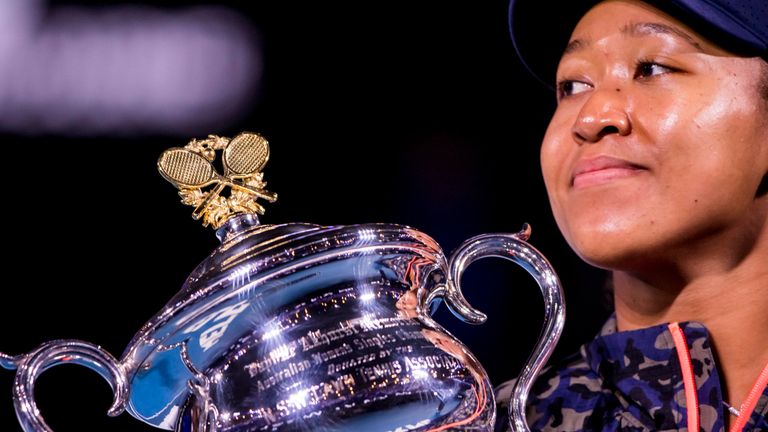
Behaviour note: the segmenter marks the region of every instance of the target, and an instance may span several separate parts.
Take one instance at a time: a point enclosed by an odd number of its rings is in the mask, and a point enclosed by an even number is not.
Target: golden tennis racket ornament
[[[244,132],[231,139],[214,135],[202,140],[193,139],[183,148],[171,148],[162,153],[158,161],[158,170],[164,178],[178,188],[183,203],[196,207],[192,215],[196,220],[202,218],[204,226],[218,228],[227,220],[237,214],[244,213],[257,213],[263,215],[265,210],[255,199],[262,198],[273,203],[277,198],[277,194],[266,191],[262,170],[269,158],[268,141],[256,133]],[[218,150],[223,150],[222,162],[224,169],[224,176],[218,173],[213,164]],[[231,190],[230,196],[224,198],[221,194],[228,185]],[[212,189],[203,192],[203,188],[214,185]]]

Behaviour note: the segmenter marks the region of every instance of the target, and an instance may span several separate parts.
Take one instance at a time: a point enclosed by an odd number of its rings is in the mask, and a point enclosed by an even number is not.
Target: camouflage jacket
[[[723,431],[725,416],[731,415],[723,402],[720,381],[707,331],[701,324],[692,322],[658,326],[626,332],[617,332],[615,319],[611,318],[596,338],[582,347],[578,353],[564,360],[562,364],[546,369],[537,380],[528,399],[527,420],[532,431],[668,431],[689,430],[689,425],[698,422],[700,431]],[[768,385],[756,383],[751,400],[754,408],[740,415],[748,417],[742,431],[768,431]],[[507,409],[514,381],[509,381],[497,387],[497,432],[508,431]],[[698,409],[689,413],[691,404],[698,404]],[[737,417],[732,416],[731,425],[737,421]],[[758,339],[765,343],[765,334]]]

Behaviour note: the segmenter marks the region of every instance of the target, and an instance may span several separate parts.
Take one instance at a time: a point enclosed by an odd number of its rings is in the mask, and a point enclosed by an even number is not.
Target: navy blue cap
[[[684,23],[703,36],[723,48],[740,55],[768,58],[768,0],[643,0]],[[556,5],[543,0],[511,0],[509,8],[509,28],[515,48],[521,60],[531,73],[548,86],[553,87],[557,65],[573,29],[580,18],[600,0],[576,0],[561,2]]]

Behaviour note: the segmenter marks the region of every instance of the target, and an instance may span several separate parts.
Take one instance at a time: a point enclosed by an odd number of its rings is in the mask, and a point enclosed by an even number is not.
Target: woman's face
[[[768,106],[760,96],[761,60],[734,57],[710,43],[678,21],[639,1],[606,1],[595,7],[580,20],[557,70],[558,106],[547,131],[541,150],[542,170],[555,217],[570,246],[587,261],[607,269],[628,270],[704,255],[710,251],[726,248],[749,249],[755,230],[767,221],[768,196],[755,197],[768,170]]]

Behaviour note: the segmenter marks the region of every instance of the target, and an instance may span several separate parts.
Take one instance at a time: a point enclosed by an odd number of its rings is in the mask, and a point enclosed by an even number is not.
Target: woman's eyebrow
[[[651,35],[666,34],[675,36],[680,38],[700,52],[704,52],[702,46],[689,34],[675,27],[666,24],[655,22],[641,22],[624,25],[621,30],[622,34],[634,37],[641,37]],[[570,41],[564,50],[562,56],[564,56],[579,51],[590,45],[590,40],[586,39],[575,39]]]
[[[680,38],[692,46],[699,51],[703,52],[704,50],[701,46],[692,36],[678,28],[666,24],[655,22],[641,22],[637,23],[632,23],[625,26],[621,29],[621,33],[634,37],[638,37],[661,34],[666,34],[676,36]]]
[[[575,39],[570,41],[564,50],[562,55],[564,56],[583,49],[588,45],[589,45],[589,41],[585,39]]]

